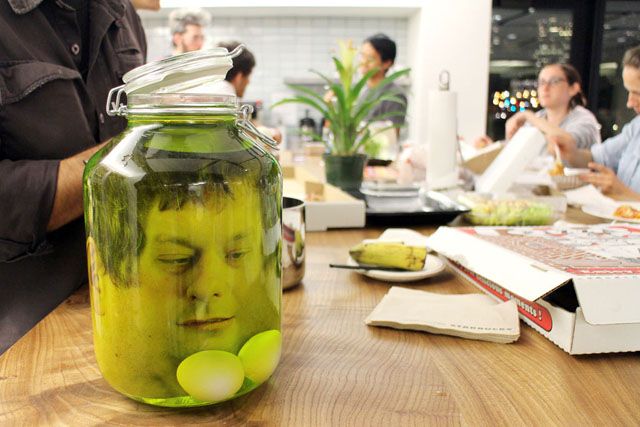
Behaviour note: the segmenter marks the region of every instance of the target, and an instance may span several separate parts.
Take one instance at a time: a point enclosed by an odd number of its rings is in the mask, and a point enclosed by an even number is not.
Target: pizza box
[[[443,256],[454,272],[483,291],[501,301],[512,299],[518,306],[520,317],[529,325],[570,354],[581,354],[636,351],[640,350],[640,311],[636,305],[640,300],[640,226],[620,224],[600,224],[591,226],[565,227],[464,227],[460,228],[440,227],[428,240],[429,247]]]
[[[324,231],[330,228],[363,228],[366,221],[366,211],[365,202],[355,198],[332,185],[320,181],[312,174],[300,166],[283,166],[283,195],[300,199],[305,201],[305,211],[306,231]]]

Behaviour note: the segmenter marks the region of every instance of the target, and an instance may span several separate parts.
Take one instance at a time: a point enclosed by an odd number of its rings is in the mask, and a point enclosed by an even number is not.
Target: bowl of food
[[[545,225],[549,224],[558,219],[558,215],[549,204],[536,201],[521,199],[513,200],[488,200],[477,203],[473,206],[470,212],[466,214],[466,219],[471,223],[475,225],[490,226],[522,226]]]
[[[584,173],[588,173],[590,169],[578,168],[568,168],[560,164],[561,168],[557,164],[548,172],[557,189],[561,191],[565,191],[577,188],[586,185],[586,183],[580,179],[580,175]]]

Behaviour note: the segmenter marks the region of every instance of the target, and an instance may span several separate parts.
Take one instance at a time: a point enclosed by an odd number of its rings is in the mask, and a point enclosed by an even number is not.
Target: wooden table
[[[572,357],[522,323],[522,336],[516,343],[504,345],[429,334],[364,326],[364,320],[388,290],[388,284],[368,279],[350,271],[329,269],[328,262],[344,262],[349,247],[365,238],[375,238],[382,230],[365,229],[308,233],[307,273],[303,284],[283,294],[284,351],[281,364],[270,381],[247,396],[213,407],[185,410],[168,410],[137,403],[113,391],[100,375],[93,352],[90,310],[86,289],[80,291],[48,316],[0,358],[0,425],[182,425],[186,424],[263,425],[393,426],[446,424],[529,425],[567,424],[631,425],[640,423],[640,360],[636,353]],[[477,292],[448,273],[417,283],[412,287],[441,293]]]

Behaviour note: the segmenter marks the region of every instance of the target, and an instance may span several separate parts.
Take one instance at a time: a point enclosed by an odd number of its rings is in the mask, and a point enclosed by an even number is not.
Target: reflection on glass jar
[[[282,262],[283,272],[283,289],[288,289],[300,283],[304,277],[305,269],[305,208],[304,201],[295,198],[287,197],[283,197],[283,247]]]
[[[248,392],[267,380],[277,366],[281,348],[281,172],[275,159],[245,133],[235,98],[201,95],[137,94],[128,96],[128,128],[90,160],[85,171],[85,212],[96,360],[106,380],[118,391],[137,400],[161,406],[196,406],[226,400]]]

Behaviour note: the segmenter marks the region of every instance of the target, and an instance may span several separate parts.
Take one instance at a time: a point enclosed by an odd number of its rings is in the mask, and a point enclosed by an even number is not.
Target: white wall
[[[283,84],[283,78],[310,76],[307,69],[314,68],[324,71],[331,69],[330,56],[338,38],[349,37],[358,42],[372,33],[384,31],[398,43],[398,66],[408,65],[412,67],[408,123],[409,136],[416,141],[424,141],[427,127],[426,110],[428,90],[437,89],[440,70],[447,69],[451,74],[451,89],[458,93],[458,126],[460,135],[469,141],[485,133],[488,96],[491,14],[491,0],[340,0],[309,0],[305,2],[290,0],[236,0],[233,7],[220,7],[218,2],[192,1],[188,5],[212,6],[213,22],[208,32],[210,44],[221,39],[234,38],[245,41],[257,56],[258,67],[246,95],[246,99],[261,99],[267,104],[287,87]],[[169,52],[166,18],[170,9],[163,9],[160,13],[141,12],[150,42],[150,60]],[[163,0],[163,7],[187,5],[182,1]]]
[[[409,21],[409,49],[412,69],[413,95],[410,115],[415,118],[410,129],[411,138],[417,141],[424,141],[427,127],[433,125],[426,121],[428,90],[438,90],[439,75],[442,70],[449,70],[451,78],[451,90],[457,92],[458,116],[458,134],[469,141],[485,133],[488,96],[488,85],[490,50],[491,12],[491,0],[427,0],[419,11]]]
[[[231,11],[224,13],[216,8],[209,8],[213,19],[206,30],[205,47],[215,46],[218,41],[235,40],[244,42],[255,56],[257,64],[251,77],[251,81],[244,96],[247,101],[263,100],[265,108],[263,117],[273,125],[277,122],[293,127],[297,126],[299,118],[303,116],[305,107],[285,106],[271,112],[268,108],[272,103],[284,97],[289,91],[284,82],[285,79],[303,79],[321,81],[308,70],[314,69],[333,77],[334,67],[330,57],[336,54],[338,39],[352,39],[356,47],[367,37],[382,31],[396,41],[398,50],[395,67],[406,67],[408,54],[407,41],[408,17],[386,17],[286,16],[238,16]],[[148,59],[152,61],[168,56],[171,52],[167,13],[149,14],[142,14],[148,45]],[[283,112],[281,119],[278,112]]]

